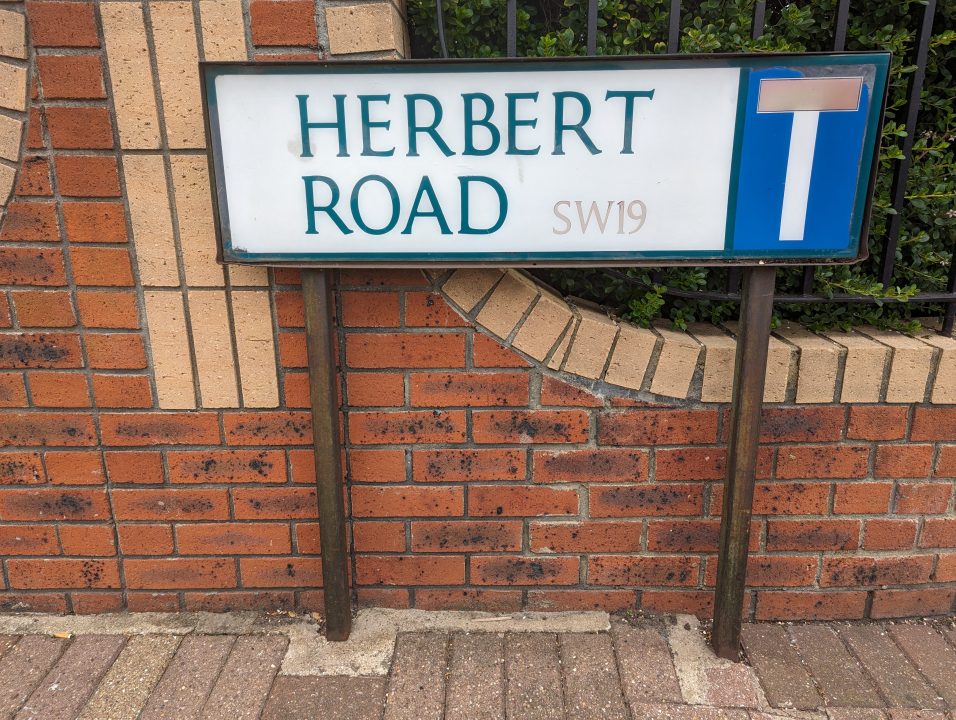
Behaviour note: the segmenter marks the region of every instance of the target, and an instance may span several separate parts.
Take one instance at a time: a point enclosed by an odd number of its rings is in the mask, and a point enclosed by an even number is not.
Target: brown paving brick
[[[74,639],[54,666],[36,688],[16,716],[16,720],[73,720],[84,705],[105,673],[120,652],[126,640],[121,636],[97,635],[84,635]]]
[[[0,635],[0,658],[12,647],[13,647],[20,638],[19,636],[11,635]]]
[[[610,635],[606,634],[570,633],[559,636],[561,664],[564,679],[566,715],[569,720],[584,720],[592,718],[599,718],[628,720],[628,714],[624,701],[614,655],[614,651]]]
[[[755,669],[769,703],[776,707],[811,709],[821,706],[823,702],[790,639],[783,626],[772,624],[746,624],[742,630],[742,641],[749,660]]]
[[[564,716],[557,638],[554,634],[540,633],[508,634],[505,639],[507,717],[525,720],[563,720]]]
[[[831,628],[821,625],[800,625],[789,628],[790,634],[796,642],[797,649],[816,682],[817,686],[827,705],[849,707],[882,707],[884,703],[875,687],[862,670],[857,662]]]
[[[634,627],[626,623],[614,621],[612,625],[612,635],[616,649],[623,689],[628,702],[635,713],[635,708],[641,704],[668,702],[681,702],[682,698],[680,688],[667,642],[658,630],[652,627]]]
[[[445,690],[446,656],[448,641],[447,633],[401,633],[396,640],[395,649],[385,702],[385,720],[442,720]]]
[[[848,626],[840,628],[840,634],[874,680],[882,693],[887,699],[890,707],[933,709],[945,709],[945,705],[934,690],[928,686],[897,645],[881,625],[874,624],[863,626]]]
[[[945,639],[936,628],[928,625],[900,623],[888,626],[889,633],[911,661],[930,683],[951,709],[956,709],[956,648],[948,644]]]
[[[235,641],[233,636],[190,635],[184,639],[162,678],[149,699],[140,720],[186,720],[190,718],[199,718],[202,707]]]
[[[261,636],[243,636],[238,638],[212,691],[204,706],[202,714],[203,720],[254,720],[259,717],[265,703],[288,644],[286,637],[265,635]]]
[[[707,704],[715,706],[728,707],[740,707],[756,709],[760,704],[760,685],[753,668],[743,663],[736,663],[704,668],[707,685],[705,699]]]
[[[881,710],[874,708],[828,708],[826,712],[829,720],[885,720],[886,714]]]
[[[276,680],[262,716],[262,720],[314,720],[318,718],[325,720],[378,720],[382,717],[385,683],[383,678],[337,677],[304,677],[280,676]]]
[[[930,710],[906,709],[891,709],[887,711],[891,720],[946,720],[947,716],[942,712]],[[949,716],[951,719],[952,715],[950,712]]]
[[[445,707],[445,720],[503,720],[505,716],[504,701],[504,658],[503,635],[488,633],[472,634],[456,633],[451,636]]]
[[[718,708],[701,706],[656,704],[645,704],[634,707],[632,711],[634,720],[745,720],[749,717],[744,710]]]
[[[64,640],[32,635],[23,637],[17,644],[6,653],[0,662],[0,718],[7,720],[13,716],[30,694],[33,689],[47,673],[61,655],[66,644]]]

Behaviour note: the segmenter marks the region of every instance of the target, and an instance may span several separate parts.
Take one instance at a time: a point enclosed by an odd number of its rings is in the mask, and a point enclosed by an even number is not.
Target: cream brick
[[[728,402],[732,399],[734,368],[736,351],[736,340],[716,327],[705,323],[695,323],[688,326],[688,331],[700,342],[704,349],[704,367],[701,391],[701,402]]]
[[[268,291],[234,291],[231,295],[236,343],[239,365],[243,406],[260,408],[277,407],[279,403],[275,347]]]
[[[234,408],[239,406],[233,350],[225,292],[217,290],[190,290],[188,294],[189,312],[202,406],[208,408]]]
[[[930,402],[937,404],[956,404],[956,339],[944,336],[932,331],[928,331],[919,335],[920,339],[937,350],[938,356],[935,379],[930,394]]]
[[[700,344],[685,332],[675,330],[665,323],[654,323],[654,327],[662,340],[658,362],[650,389],[652,393],[677,398],[686,398],[695,372],[701,349]]]
[[[534,281],[515,271],[508,271],[496,287],[475,320],[500,338],[507,338],[538,295],[538,286]]]
[[[235,265],[229,265],[228,269],[230,280],[233,286],[268,286],[268,272],[266,267]]]
[[[209,61],[239,61],[247,59],[244,25],[241,0],[203,0],[199,4],[204,57]]]
[[[0,208],[5,208],[7,199],[8,199],[12,190],[16,172],[10,165],[0,164]]]
[[[640,391],[651,358],[657,343],[658,337],[650,330],[626,324],[622,324],[605,377],[606,382],[616,385]]]
[[[771,334],[768,344],[768,354],[764,394],[763,398],[764,402],[786,402],[791,368],[796,358],[796,348]],[[739,321],[729,321],[723,324],[736,338],[739,334]]]
[[[0,55],[21,59],[27,58],[24,14],[6,10],[0,10]]]
[[[21,112],[26,109],[27,75],[25,67],[21,67],[5,62],[0,62],[0,107]]]
[[[886,402],[902,403],[915,402],[922,402],[925,396],[934,353],[933,348],[920,340],[896,332],[869,327],[860,328],[860,332],[885,345],[892,348],[889,377],[886,392]]]
[[[191,286],[222,286],[224,282],[223,268],[216,262],[216,243],[206,157],[201,155],[173,155],[171,159],[172,178],[179,229],[181,253],[187,284]]]
[[[151,359],[157,390],[159,407],[165,409],[195,409],[195,401],[192,371],[182,294],[178,291],[145,291],[144,296],[149,332]]]
[[[204,148],[204,136],[198,70],[198,52],[192,6],[191,2],[180,2],[164,0],[151,0],[149,5],[152,22],[158,76],[162,98],[162,109],[168,143],[171,148]]]
[[[543,289],[542,294],[529,315],[518,331],[512,343],[514,347],[541,362],[545,359],[573,318],[571,310],[562,299]]]
[[[856,332],[829,331],[823,334],[846,349],[846,358],[843,377],[843,384],[840,401],[845,403],[860,402],[879,402],[881,395],[884,370],[889,359],[890,348]]]
[[[464,268],[455,271],[444,284],[442,288],[446,295],[466,312],[471,312],[480,301],[502,277],[503,271],[498,269]]]
[[[114,102],[121,147],[131,149],[155,149],[160,147],[160,133],[148,46],[141,2],[103,2],[100,6],[110,76],[111,94]]]
[[[799,350],[796,395],[795,401],[800,404],[833,402],[835,393],[840,356],[842,352],[841,347],[827,339],[813,333],[796,323],[783,323],[775,332]]]
[[[390,3],[383,2],[349,6],[330,6],[326,8],[326,22],[328,30],[330,51],[333,55],[394,50],[403,55],[407,54],[405,35],[405,26],[397,9]]]
[[[580,320],[564,365],[564,371],[592,379],[599,379],[603,372],[618,332],[618,325],[602,311],[579,306]]]
[[[575,315],[572,321],[557,347],[554,351],[548,363],[548,368],[554,370],[559,370],[564,362],[566,356],[579,322],[579,316]]]
[[[141,283],[146,287],[179,285],[179,275],[163,157],[159,155],[127,155],[123,159],[123,169],[128,198],[132,231]]]
[[[0,157],[15,162],[19,160],[23,124],[21,120],[4,115],[0,115]]]

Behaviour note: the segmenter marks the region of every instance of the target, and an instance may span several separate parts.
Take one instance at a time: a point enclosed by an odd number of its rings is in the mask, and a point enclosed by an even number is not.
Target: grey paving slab
[[[378,720],[382,719],[385,687],[385,678],[349,677],[280,676],[276,679],[262,715],[262,720]]]
[[[813,709],[823,705],[823,699],[817,691],[809,674],[803,666],[801,658],[783,626],[772,624],[747,624],[742,627],[741,639],[749,661],[756,671],[768,702],[775,707],[803,709]]]
[[[888,707],[945,710],[945,704],[935,691],[926,683],[901,650],[881,625],[842,626],[838,631],[873,679],[888,702]]]
[[[287,638],[277,635],[249,635],[238,638],[204,706],[202,713],[203,720],[253,720],[260,716],[288,645]]]
[[[617,655],[622,685],[627,700],[632,708],[639,704],[677,702],[682,700],[681,692],[668,643],[656,627],[636,627],[616,620],[612,625],[611,633]]]
[[[559,635],[561,667],[564,679],[566,717],[570,720],[587,720],[593,718],[605,718],[609,720],[627,720],[628,715],[621,687],[612,641],[608,634],[577,633]]]
[[[949,644],[940,632],[931,625],[901,623],[889,626],[889,632],[911,661],[930,683],[951,709],[956,709],[956,648]]]
[[[564,707],[560,672],[557,636],[550,633],[530,633],[526,634],[508,634],[505,639],[506,705],[508,718],[524,720],[560,720],[564,718]]]
[[[445,688],[445,677],[447,669],[447,659],[448,635],[444,633],[424,632],[420,633],[403,633],[398,635],[386,695],[384,716],[386,720],[441,720],[444,710]]]
[[[796,625],[788,628],[788,632],[795,641],[797,649],[828,706],[859,708],[884,707],[884,702],[875,686],[837,635],[830,627],[822,625]]]
[[[39,684],[15,716],[16,720],[73,720],[81,710],[101,679],[109,669],[125,643],[124,636],[108,635],[86,635],[76,637],[65,650],[57,662]]]
[[[67,645],[66,640],[37,635],[25,636],[0,659],[0,719],[5,720],[12,718],[37,685],[54,665]]]
[[[12,647],[13,647],[20,638],[20,636],[14,635],[0,635],[0,659]]]
[[[136,720],[146,702],[180,643],[181,637],[166,635],[138,635],[131,637],[96,689],[80,715],[81,720]]]
[[[201,710],[209,693],[217,679],[236,638],[232,636],[192,635],[185,637],[149,699],[139,720],[186,720],[200,717]]]
[[[448,678],[446,682],[445,720],[501,720],[505,717],[504,694],[504,635],[493,633],[470,634],[456,633],[451,635],[450,642]]]

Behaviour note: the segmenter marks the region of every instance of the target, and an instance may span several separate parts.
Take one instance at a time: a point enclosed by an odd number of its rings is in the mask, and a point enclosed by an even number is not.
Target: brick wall
[[[400,4],[301,0],[0,3],[0,177],[12,190],[0,231],[0,605],[5,610],[76,611],[321,607],[321,581],[301,297],[297,272],[216,266],[195,67],[197,59],[314,59],[331,53],[386,58],[405,53]],[[642,330],[620,325],[595,310],[571,306],[517,273],[338,272],[337,316],[353,584],[360,603],[427,608],[540,609],[639,607],[651,611],[709,611],[721,496],[732,334],[716,328]],[[825,337],[786,327],[775,341],[755,508],[748,613],[760,618],[888,616],[951,611],[956,597],[956,348],[950,338],[881,336],[875,331]]]

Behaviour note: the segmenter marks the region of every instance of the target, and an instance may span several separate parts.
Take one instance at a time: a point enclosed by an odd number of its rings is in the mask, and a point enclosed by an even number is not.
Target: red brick
[[[223,420],[226,442],[231,445],[296,444],[303,445],[312,443],[311,418],[309,413],[296,411],[272,411],[268,412],[244,412],[224,413]]]
[[[56,613],[64,615],[67,611],[66,595],[62,593],[18,593],[6,592],[0,602],[0,606],[6,611],[14,608],[19,612]]]
[[[235,518],[240,520],[289,519],[314,519],[319,515],[315,489],[306,487],[240,487],[231,490],[233,501]]]
[[[826,483],[760,483],[755,486],[753,506],[753,514],[760,515],[796,514],[803,515],[826,514],[828,505],[830,486]]]
[[[162,458],[158,451],[128,451],[120,452],[112,451],[104,453],[109,480],[113,485],[122,484],[161,484],[164,480],[164,472]]]
[[[208,451],[170,451],[167,455],[170,483],[284,483],[287,478],[284,453],[280,450],[210,450]]]
[[[347,381],[348,405],[353,406],[378,407],[398,407],[404,405],[404,375],[400,373],[348,373]],[[290,375],[286,374],[287,382]]]
[[[51,144],[55,149],[109,149],[113,148],[112,128],[107,108],[98,107],[58,107],[46,107],[45,111]]]
[[[24,490],[4,489],[0,496],[0,516],[6,521],[48,522],[54,520],[87,521],[106,520],[111,516],[105,490],[77,489],[48,489]]]
[[[841,440],[846,413],[842,405],[805,408],[765,408],[761,415],[760,442],[823,442]]]
[[[413,288],[420,288],[428,284],[421,270],[415,269],[384,269],[374,268],[368,269],[355,268],[340,270],[339,282],[340,286],[389,287],[403,286]]]
[[[703,498],[702,487],[695,485],[680,485],[676,484],[658,485],[640,484],[642,485],[629,485],[593,486],[589,488],[589,509],[592,517],[630,517],[699,515],[703,508]]]
[[[46,157],[40,156],[22,158],[15,194],[20,197],[27,196],[52,196],[52,191],[49,162]]]
[[[40,454],[36,452],[0,452],[0,486],[38,484],[45,482],[45,475],[42,465]]]
[[[801,620],[849,620],[860,619],[864,617],[867,593],[858,591],[835,592],[759,591],[757,595],[757,601],[755,619],[764,621],[803,619]]]
[[[76,318],[69,293],[62,291],[14,291],[12,295],[17,317],[21,327],[27,328],[50,327],[73,327],[76,323]]]
[[[301,272],[298,268],[284,267],[277,267],[272,269],[276,285],[301,285]]]
[[[59,529],[60,540],[64,555],[100,557],[116,556],[116,548],[113,527],[107,524],[87,525],[61,524]]]
[[[26,555],[30,556],[43,555],[58,555],[59,551],[56,533],[54,526],[18,525],[0,525],[0,555],[9,556]]]
[[[0,428],[0,445],[25,446],[90,446],[96,443],[95,430],[90,416],[76,412],[64,413],[46,413],[25,412],[21,413],[5,413]]]
[[[11,309],[10,302],[6,293],[0,293],[0,328],[9,328],[13,326]]]
[[[375,328],[398,327],[400,322],[399,294],[395,292],[342,291],[340,295],[342,304],[342,325],[346,327],[368,327]]]
[[[315,18],[315,8],[312,0],[252,0],[250,8],[253,45],[260,46],[317,46]]]
[[[372,587],[373,588],[357,588],[356,595],[359,604],[366,606],[405,609],[411,607],[409,590],[405,589]],[[316,609],[322,609],[321,603],[317,602]],[[300,599],[307,594],[300,593]],[[304,604],[304,600],[300,600],[300,604]]]
[[[477,585],[573,585],[579,582],[579,559],[575,557],[536,557],[532,558],[500,556],[474,556],[471,560],[471,582]]]
[[[473,336],[473,345],[472,354],[474,368],[516,368],[529,367],[530,363],[526,362],[515,352],[504,347],[496,341],[484,335],[476,333]]]
[[[941,478],[956,478],[956,445],[944,445],[940,447],[935,476]]]
[[[117,446],[144,446],[164,444],[182,444],[195,445],[218,444],[220,440],[217,414],[213,412],[153,412],[151,413],[103,413],[100,417],[103,444]]]
[[[117,329],[138,329],[140,325],[136,295],[131,292],[99,291],[84,290],[76,292],[76,300],[80,318],[84,325],[88,328]]]
[[[102,485],[105,481],[105,476],[102,457],[100,452],[96,450],[90,451],[49,451],[45,453],[45,458],[48,480],[51,484],[60,485]]]
[[[896,487],[895,506],[897,514],[939,514],[947,511],[952,490],[952,484],[944,483],[922,483],[918,484],[900,483]]]
[[[826,519],[804,520],[780,520],[770,519],[767,524],[766,547],[768,551],[828,551],[855,550],[859,543],[860,520]]]
[[[640,552],[641,548],[642,522],[614,522],[591,521],[579,523],[559,522],[530,522],[530,548],[533,552],[588,553]]]
[[[171,521],[206,520],[223,520],[229,518],[229,508],[226,489],[205,489],[201,490],[164,488],[162,489],[115,489],[112,494],[115,519],[122,521],[135,520],[164,520]]]
[[[540,400],[543,406],[588,407],[603,407],[604,403],[603,398],[594,395],[587,391],[549,376],[541,378]]]
[[[180,524],[176,526],[176,536],[179,555],[272,555],[287,554],[291,552],[290,530],[288,524],[274,523],[204,523],[200,524]]]
[[[411,373],[410,378],[411,404],[415,406],[429,407],[467,406],[472,407],[527,406],[529,399],[529,379],[527,373],[503,373]]]
[[[406,548],[405,522],[354,522],[352,527],[355,552],[404,552]],[[300,552],[305,552],[300,542],[299,546]],[[319,552],[320,548],[316,547],[315,552]]]
[[[138,524],[118,524],[117,529],[121,551],[125,556],[138,555],[172,555],[174,550],[172,526],[164,524]]]
[[[427,517],[460,516],[463,512],[463,491],[461,487],[352,486],[352,516],[357,517]]]
[[[890,500],[893,490],[892,483],[866,482],[858,483],[837,483],[835,487],[834,502],[834,512],[840,514],[882,514],[888,512]]]
[[[864,538],[863,547],[869,550],[899,550],[910,549],[914,547],[917,533],[917,522],[913,520],[869,519],[864,522]]]
[[[437,449],[435,450],[414,450],[412,454],[412,464],[413,480],[420,482],[455,482],[523,480],[526,475],[526,451],[515,449]]]
[[[589,561],[588,582],[593,585],[618,586],[692,586],[697,584],[700,565],[699,558],[686,556],[681,557],[592,556]]]
[[[90,367],[94,369],[145,369],[147,365],[145,350],[142,337],[138,334],[102,333],[91,334],[89,332],[86,336],[87,354]]]
[[[127,592],[127,610],[130,612],[175,612],[181,610],[178,594],[174,593],[142,592]]]
[[[522,543],[522,523],[518,521],[453,521],[449,522],[424,521],[411,523],[411,548],[413,552],[499,552],[520,551]]]
[[[640,450],[608,449],[587,449],[554,453],[539,451],[534,451],[533,481],[542,483],[559,482],[633,482],[647,479],[648,464],[648,451]]]
[[[26,390],[23,373],[16,373],[4,372],[0,374],[0,408],[24,408],[27,404]]]
[[[890,405],[851,405],[849,409],[849,417],[847,429],[847,438],[854,440],[897,440],[905,438],[909,410],[908,406]]]
[[[0,241],[7,242],[56,242],[60,240],[55,204],[51,202],[21,201],[14,200],[7,205],[7,210],[0,232]],[[32,274],[43,275],[38,269]]]
[[[934,451],[934,445],[902,444],[895,445],[877,445],[874,476],[880,478],[906,478],[925,477],[929,475],[932,467]]]
[[[201,588],[228,588],[236,586],[236,573],[233,558],[206,558],[198,559],[176,558],[164,558],[162,559],[125,559],[124,566],[127,587],[131,589],[149,589],[166,590],[180,588],[186,589]]]
[[[925,548],[933,548],[956,547],[956,518],[928,518],[924,521],[920,537],[919,546]]]
[[[423,556],[395,555],[376,556],[372,555],[361,555],[355,558],[356,572],[356,583],[364,585],[459,585],[464,583],[464,556],[439,556],[435,555]]]
[[[0,368],[6,369],[25,368],[81,368],[83,364],[78,335],[71,333],[0,333]]]
[[[602,445],[652,446],[714,443],[717,439],[717,410],[642,410],[636,409],[622,412],[617,412],[601,415],[598,419],[598,440]]]
[[[284,397],[284,405],[288,408],[311,408],[310,397],[309,377],[308,373],[300,373],[286,372],[283,385]]]
[[[683,590],[643,590],[640,596],[641,602],[640,606],[642,610],[655,614],[669,614],[682,613],[695,615],[701,619],[707,619],[713,616],[713,591]],[[749,608],[749,593],[745,593],[744,607]]]
[[[279,333],[279,348],[280,364],[286,368],[308,368],[307,348],[305,342],[305,334],[301,333]]]
[[[608,612],[613,612],[635,608],[635,595],[633,591],[583,590],[529,590],[528,595],[528,608],[532,610],[554,612],[588,610],[602,610]]]
[[[353,448],[349,450],[350,471],[351,479],[355,482],[403,482],[405,478],[405,450],[376,450]],[[314,463],[314,459],[310,456],[309,461]]]
[[[933,563],[933,555],[908,555],[897,557],[824,557],[820,583],[821,587],[846,586],[894,585],[924,583],[929,581]]]
[[[948,442],[956,438],[956,407],[942,407],[920,406],[915,409],[910,438],[915,441],[941,441]]]
[[[813,584],[817,575],[818,559],[814,556],[750,555],[747,560],[746,582],[749,587],[805,587]],[[705,577],[705,585],[712,588],[716,583],[716,558],[712,557],[708,559]]]
[[[579,497],[576,490],[545,487],[472,486],[471,486],[469,490],[469,514],[478,517],[484,516],[527,517],[550,515],[576,515],[579,511]]]
[[[321,551],[320,527],[318,523],[312,522],[299,522],[295,524],[294,532],[296,551],[301,554],[319,554]],[[358,552],[357,543],[353,543],[355,547]],[[401,536],[404,538],[404,529]],[[404,549],[404,540],[401,548]],[[354,537],[354,525],[353,527],[353,539]],[[403,523],[398,523],[404,527]]]
[[[814,478],[856,478],[865,477],[868,471],[869,447],[864,445],[808,445],[782,448],[778,452],[777,477],[783,479]]]
[[[295,609],[295,598],[293,592],[268,592],[259,590],[251,592],[230,591],[226,592],[184,592],[185,603],[184,608],[190,611],[213,612],[262,611],[290,611]],[[302,609],[309,607],[303,602]],[[321,607],[320,601],[317,607]]]
[[[103,408],[146,408],[151,407],[153,403],[149,377],[142,375],[118,375],[94,374],[92,380],[95,400],[98,407]]]
[[[381,444],[451,443],[462,442],[466,439],[465,415],[463,411],[436,411],[385,412],[351,412],[348,417],[350,442],[360,445]]]
[[[42,55],[37,57],[40,81],[42,83],[44,99],[100,99],[106,97],[104,88],[101,63],[98,55],[68,55],[64,56]]]
[[[716,552],[720,523],[716,520],[689,520],[683,521],[666,520],[648,522],[647,549],[654,552]],[[751,550],[755,544],[759,544],[759,528],[757,532],[751,531]]]
[[[77,285],[86,286],[128,287],[135,285],[128,251],[124,248],[74,247],[71,251],[74,280]]]
[[[439,294],[431,292],[406,292],[405,297],[405,326],[410,327],[462,327],[467,326],[467,322],[450,307]]]
[[[128,240],[123,206],[121,203],[107,202],[76,202],[63,202],[62,207],[66,239],[75,243],[97,242],[102,243],[124,243]]]
[[[55,2],[48,0],[31,0],[27,5],[27,15],[29,19],[31,39],[35,46],[69,47],[99,47],[93,4],[88,2]]]
[[[453,333],[351,333],[346,338],[346,361],[349,367],[374,369],[379,368],[464,368],[465,335]]]
[[[123,611],[124,607],[124,594],[119,592],[75,592],[70,594],[74,614],[78,615],[91,614],[98,614]]]
[[[43,135],[43,117],[41,109],[35,106],[30,108],[27,127],[26,147],[31,150],[42,150],[45,146]]]
[[[478,589],[464,588],[466,589],[417,589],[415,595],[415,608],[426,610],[479,610],[487,612],[512,612],[519,611],[522,607],[522,591],[516,590]]]
[[[323,583],[321,559],[315,558],[276,557],[278,558],[241,558],[239,562],[243,587],[254,588],[322,587]]]
[[[33,403],[36,407],[53,408],[75,408],[90,407],[91,403],[90,395],[86,377],[82,374],[49,372],[47,373],[29,373],[28,377]]]
[[[583,443],[588,439],[590,422],[588,413],[581,410],[530,410],[526,411],[477,411],[472,414],[474,440],[478,443]]]
[[[885,617],[890,618],[910,616],[924,617],[930,615],[941,615],[951,613],[956,595],[956,588],[924,588],[926,589],[894,590],[876,590],[874,594],[870,617],[876,619]]]
[[[59,155],[55,157],[54,166],[60,192],[63,196],[84,197],[117,197],[121,195],[116,159],[112,156]]]
[[[302,295],[300,291],[278,291],[274,293],[274,297],[276,308],[276,313],[279,327],[304,328],[304,305]]]
[[[956,553],[940,553],[939,558],[934,576],[934,580],[939,583],[956,582]]]
[[[120,588],[121,584],[116,560],[91,560],[50,558],[37,560],[13,559],[7,561],[7,566],[11,588],[24,589],[99,588]]]

